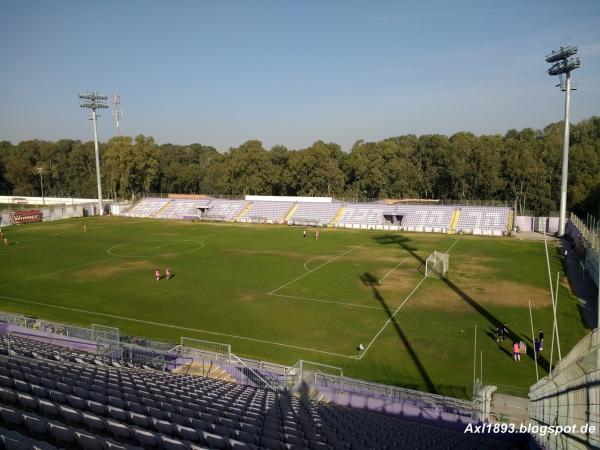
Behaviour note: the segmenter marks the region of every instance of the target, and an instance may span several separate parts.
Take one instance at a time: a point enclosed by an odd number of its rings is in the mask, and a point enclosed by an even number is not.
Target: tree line
[[[504,135],[475,135],[469,132],[459,132],[449,136],[435,134],[418,136],[404,135],[373,142],[357,141],[347,153],[338,144],[319,141],[304,149],[291,150],[281,145],[266,149],[260,141],[252,140],[221,153],[211,146],[197,144],[185,145],[157,144],[151,136],[115,137],[100,145],[103,193],[108,198],[131,198],[150,193],[195,193],[239,196],[245,194],[323,196],[351,199],[399,198],[455,200],[461,202],[477,200],[501,202],[534,214],[546,214],[558,210],[563,140],[563,122],[550,124],[543,129],[510,130]],[[30,140],[14,144],[0,140],[0,195],[41,195],[40,170],[44,179],[45,195],[65,197],[92,197],[96,195],[94,143],[66,139],[55,142]],[[595,116],[571,126],[568,207],[579,214],[598,213],[600,198],[600,117]]]

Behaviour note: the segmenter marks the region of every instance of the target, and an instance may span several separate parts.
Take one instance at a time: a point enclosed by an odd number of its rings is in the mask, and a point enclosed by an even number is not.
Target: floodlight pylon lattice
[[[571,72],[581,66],[581,59],[575,56],[578,50],[576,46],[564,46],[546,56],[545,61],[553,64],[548,70],[548,74],[552,76],[559,76],[560,80],[558,85],[565,93],[564,134],[560,201],[559,224],[558,236],[562,236],[565,232],[567,191],[568,169],[569,137],[570,90],[574,90],[571,83]]]
[[[96,173],[97,180],[98,202],[98,212],[101,216],[103,214],[102,195],[101,183],[100,164],[97,125],[97,117],[96,110],[108,108],[106,101],[108,97],[104,95],[101,95],[95,92],[90,92],[79,95],[80,103],[80,107],[91,110],[93,124],[95,151]]]
[[[120,124],[122,119],[122,115],[121,102],[120,96],[116,91],[112,97],[112,101],[114,108],[113,114],[113,118],[115,122],[117,130],[117,134],[120,136],[121,135]]]

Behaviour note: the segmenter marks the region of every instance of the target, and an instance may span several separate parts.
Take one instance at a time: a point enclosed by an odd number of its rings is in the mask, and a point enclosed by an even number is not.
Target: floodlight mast
[[[116,126],[117,130],[117,134],[120,136],[121,134],[120,123],[122,119],[122,114],[120,96],[116,91],[111,99],[114,106],[114,109],[113,116]]]
[[[560,200],[559,225],[558,236],[563,236],[565,232],[566,210],[568,171],[569,137],[570,91],[572,90],[571,83],[571,71],[577,69],[580,65],[580,58],[573,57],[577,52],[577,46],[567,46],[553,52],[546,56],[546,62],[550,63],[554,63],[548,70],[548,74],[552,76],[559,75],[561,81],[558,85],[565,93],[564,133],[562,167]],[[562,78],[565,75],[564,83]]]
[[[101,95],[95,92],[89,92],[91,93],[80,94],[79,97],[82,100],[79,107],[90,109],[93,123],[94,140],[95,148],[96,173],[97,181],[98,201],[99,215],[103,214],[102,194],[101,183],[100,165],[97,126],[97,117],[96,110],[101,109],[108,108],[108,105],[105,103],[108,98],[107,96]]]

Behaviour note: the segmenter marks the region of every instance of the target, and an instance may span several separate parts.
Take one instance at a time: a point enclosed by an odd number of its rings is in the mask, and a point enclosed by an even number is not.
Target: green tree
[[[116,194],[122,197],[134,196],[150,192],[152,188],[156,188],[159,174],[158,147],[152,138],[138,135],[132,143],[131,137],[115,137],[108,141],[103,149],[104,182],[110,195]]]
[[[312,146],[302,150],[291,152],[289,159],[289,167],[290,179],[289,184],[291,195],[310,196],[328,196],[341,195],[344,191],[345,178],[341,166],[343,155],[340,148],[335,144],[326,144],[321,141],[317,141]]]
[[[212,174],[216,177],[215,186],[218,192],[225,193],[232,195],[244,195],[248,194],[261,195],[271,195],[273,191],[275,170],[269,154],[262,146],[262,142],[255,140],[251,140],[236,148],[230,150],[219,163],[219,172]]]

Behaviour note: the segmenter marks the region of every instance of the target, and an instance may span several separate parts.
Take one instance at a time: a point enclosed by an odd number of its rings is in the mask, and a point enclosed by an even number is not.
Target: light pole
[[[558,75],[560,82],[557,86],[561,88],[565,93],[565,107],[564,120],[565,124],[564,133],[561,184],[559,220],[559,225],[558,236],[563,236],[565,232],[565,225],[567,190],[568,168],[569,138],[569,118],[571,82],[571,72],[580,66],[580,58],[573,57],[577,52],[577,46],[567,46],[553,52],[546,56],[546,62],[554,64],[548,70],[548,74],[552,76]],[[563,74],[565,77],[563,81]]]
[[[95,152],[96,170],[99,214],[103,215],[102,195],[101,182],[100,165],[97,128],[97,117],[96,110],[101,109],[108,108],[108,106],[105,102],[108,98],[107,96],[101,95],[95,92],[83,94],[78,95],[81,100],[80,107],[92,110],[92,116],[94,136]]]
[[[45,205],[44,189],[43,180],[43,176],[44,168],[43,166],[40,166],[36,167],[36,171],[37,171],[40,177],[40,181],[42,198],[42,204]]]

